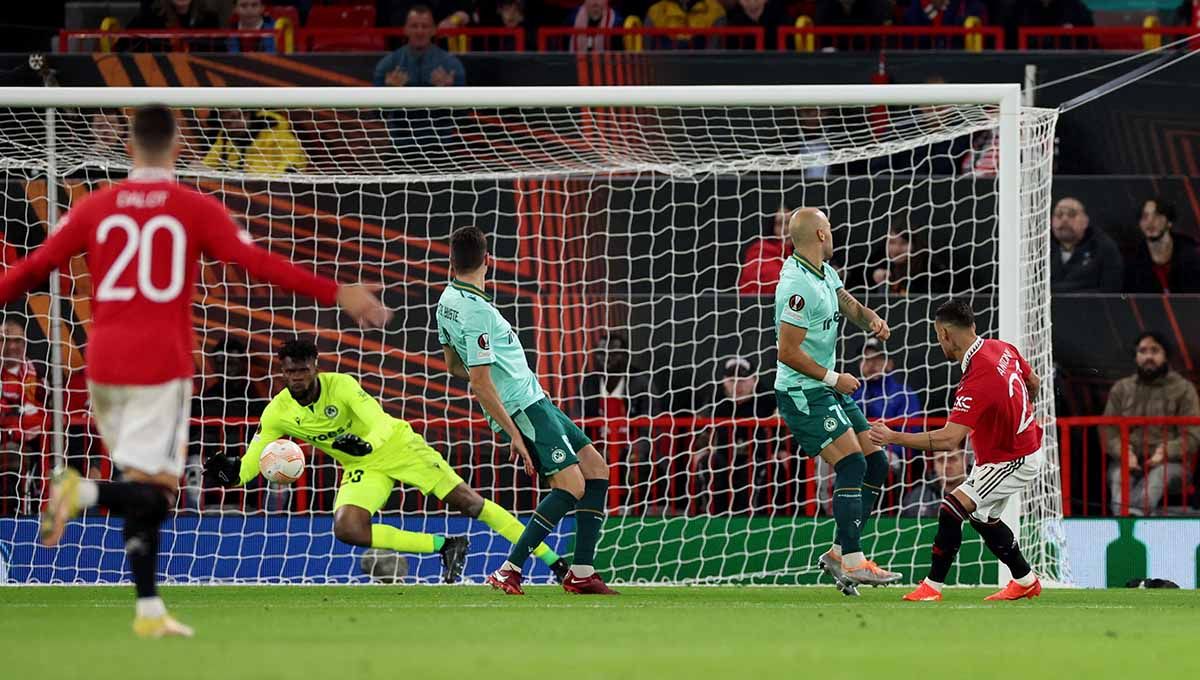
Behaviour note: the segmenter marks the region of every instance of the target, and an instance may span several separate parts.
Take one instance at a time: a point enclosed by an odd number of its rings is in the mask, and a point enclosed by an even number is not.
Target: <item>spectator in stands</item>
[[[816,107],[803,107],[797,113],[802,139],[802,153],[816,155],[829,153],[831,149],[828,142],[824,108]],[[823,179],[830,173],[827,165],[808,164],[804,170],[804,176],[809,179]]]
[[[206,166],[218,170],[245,172],[253,174],[278,174],[303,171],[307,165],[307,158],[299,141],[292,130],[286,115],[275,111],[259,110],[248,116],[242,109],[220,109],[210,115],[210,121],[215,130],[210,130],[211,145],[201,162]]]
[[[1131,483],[1129,510],[1131,514],[1148,514],[1162,509],[1183,487],[1186,471],[1194,467],[1200,441],[1200,428],[1174,426],[1151,425],[1129,427],[1128,448],[1123,448],[1120,428],[1113,426],[1103,428],[1109,463],[1110,504],[1114,514],[1119,512],[1123,495],[1122,466],[1128,464]],[[1194,386],[1170,367],[1171,346],[1164,336],[1154,331],[1146,331],[1138,336],[1135,346],[1136,373],[1114,383],[1103,415],[1125,417],[1168,416],[1200,416],[1200,399]]]
[[[818,0],[815,14],[814,23],[819,26],[879,26],[891,23],[891,4],[886,0]]]
[[[126,151],[127,131],[127,122],[124,113],[118,109],[101,109],[91,114],[88,119],[89,129],[93,137],[94,151],[107,156],[111,154],[125,155]]]
[[[524,34],[526,49],[532,49],[536,44],[536,27],[527,21],[525,13],[525,0],[497,0],[492,11],[484,13],[481,8],[479,23],[484,26],[491,26],[512,29],[521,29]],[[516,51],[516,44],[510,39],[497,39],[496,48],[500,51]]]
[[[623,26],[624,17],[610,7],[608,0],[584,0],[570,17],[569,24],[578,29],[595,29],[618,28]],[[616,49],[619,43],[615,37],[609,38],[602,36],[587,35],[572,37],[570,51],[577,52],[591,52],[606,51]]]
[[[17,513],[22,495],[21,483],[26,472],[30,470],[42,431],[42,407],[43,399],[41,382],[32,363],[27,359],[25,332],[21,324],[9,318],[0,327],[0,410],[0,515],[11,515]]]
[[[766,228],[764,235],[750,244],[745,251],[738,285],[740,295],[773,295],[777,286],[780,274],[786,259],[792,252],[792,244],[785,234],[789,211],[787,206],[782,206],[765,222]]]
[[[873,269],[868,287],[871,293],[897,296],[950,292],[951,274],[948,268],[932,254],[926,244],[917,241],[904,220],[892,222],[886,242],[886,265]]]
[[[1175,206],[1159,197],[1144,202],[1139,223],[1139,228],[1144,237],[1136,246],[1125,268],[1125,293],[1200,293],[1200,256],[1197,252],[1197,243],[1191,236],[1173,231],[1176,215]]]
[[[649,7],[645,15],[644,25],[648,28],[709,28],[726,25],[726,13],[724,7],[716,0],[667,0],[659,0]],[[669,36],[656,36],[647,39],[649,43],[659,49],[665,48],[695,46],[715,49],[721,47],[721,41],[713,35],[705,39],[694,39],[682,33],[679,37]],[[731,47],[741,46],[735,42]]]
[[[767,442],[774,439],[772,431],[756,426],[733,427],[716,425],[708,428],[695,439],[698,445],[691,455],[690,468],[701,473],[701,513],[746,512],[756,506],[755,491],[766,488],[766,474]],[[727,359],[720,364],[720,384],[710,403],[696,411],[700,418],[771,418],[776,412],[775,396],[770,392],[758,390],[758,369],[750,359],[738,356]],[[703,496],[706,491],[708,496],[706,505]]]
[[[1122,258],[1116,243],[1102,229],[1090,229],[1090,219],[1082,202],[1073,197],[1064,197],[1055,204],[1051,222],[1052,234],[1050,262],[1051,288],[1053,293],[1120,293],[1122,284],[1123,270]]]
[[[987,8],[980,0],[913,0],[909,6],[905,16],[904,24],[911,26],[953,27],[963,25],[967,17],[977,17],[987,24]]]
[[[263,0],[237,0],[234,6],[235,28],[240,31],[270,31],[275,29],[275,19],[264,13]],[[227,38],[226,49],[230,53],[249,52],[276,52],[275,37],[261,38],[256,37],[242,38]]]
[[[206,7],[203,0],[142,0],[140,11],[127,27],[131,30],[142,29],[154,30],[167,29],[180,30],[217,29],[221,26],[219,14]],[[116,46],[118,51],[128,50],[150,52],[166,52],[189,48],[196,51],[219,51],[224,45],[223,41],[212,39],[164,39],[121,39]]]
[[[888,356],[881,340],[870,338],[864,344],[860,366],[860,387],[852,396],[868,420],[912,418],[920,416],[923,411],[920,398],[897,374],[893,360]],[[888,450],[893,464],[905,457],[905,449],[894,446]]]
[[[413,5],[407,13],[404,29],[407,42],[404,46],[387,55],[376,64],[373,81],[375,86],[407,87],[434,87],[461,86],[465,84],[465,71],[461,62],[454,56],[432,43],[435,32],[433,11],[426,5]]]
[[[966,480],[966,451],[961,448],[952,451],[930,452],[932,473],[911,485],[901,500],[900,515],[907,517],[936,517],[943,499],[961,485]]]
[[[737,4],[730,10],[727,20],[727,24],[732,27],[760,27],[764,29],[764,38],[767,49],[774,49],[778,28],[791,23],[784,6],[782,0],[738,0]]]
[[[233,336],[227,336],[218,340],[210,351],[208,375],[199,397],[193,400],[193,415],[213,417],[257,417],[269,402],[271,397],[266,380],[253,380],[250,368],[250,356],[245,342]]]

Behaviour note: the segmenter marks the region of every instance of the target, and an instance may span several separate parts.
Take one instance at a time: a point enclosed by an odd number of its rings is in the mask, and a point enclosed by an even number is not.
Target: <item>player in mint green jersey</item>
[[[882,569],[865,557],[860,545],[861,533],[885,482],[888,469],[886,453],[869,439],[870,425],[850,395],[859,387],[859,381],[849,374],[834,372],[842,318],[885,341],[891,333],[887,323],[846,291],[836,271],[825,261],[834,254],[830,222],[820,210],[804,207],[794,212],[789,221],[789,234],[796,250],[783,267],[775,297],[775,316],[778,334],[778,366],[775,386],[779,410],[803,452],[810,457],[818,455],[835,469],[835,478],[832,504],[836,525],[836,544],[818,559],[818,565],[832,577],[845,595],[857,595],[857,584],[884,585],[899,580],[902,575]]]
[[[274,397],[261,416],[259,429],[241,460],[218,453],[205,463],[207,478],[225,487],[245,485],[259,474],[260,453],[268,443],[285,436],[306,441],[334,458],[343,468],[341,484],[334,503],[334,532],[337,539],[351,545],[414,553],[440,553],[443,565],[443,579],[450,584],[458,580],[464,566],[468,545],[466,536],[450,537],[405,531],[383,523],[371,523],[372,518],[385,505],[397,481],[416,488],[426,495],[434,495],[456,511],[478,519],[509,540],[516,542],[526,529],[511,513],[478,495],[406,421],[389,416],[351,375],[317,371],[317,347],[310,341],[297,339],[285,343],[278,353],[287,387]],[[567,563],[542,543],[533,552],[552,569],[561,582],[566,577]]]
[[[542,541],[568,512],[575,509],[576,529],[573,563],[562,585],[568,592],[580,594],[617,594],[606,586],[592,565],[604,518],[610,473],[606,462],[580,428],[548,400],[529,365],[517,335],[493,304],[485,289],[489,257],[485,234],[476,227],[463,227],[452,233],[450,246],[451,282],[440,297],[437,312],[438,333],[450,374],[468,380],[494,431],[512,446],[513,460],[521,460],[528,475],[541,474],[552,489],[539,503],[531,520],[502,567],[487,578],[490,585],[509,594],[523,594],[521,570],[533,547]]]

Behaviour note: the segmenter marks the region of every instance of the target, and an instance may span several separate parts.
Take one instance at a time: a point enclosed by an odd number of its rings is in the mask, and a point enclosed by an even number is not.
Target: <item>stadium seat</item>
[[[375,27],[376,16],[374,5],[323,5],[311,7],[305,27],[311,29],[359,29]],[[343,35],[315,35],[310,39],[309,48],[313,52],[348,51],[381,51],[385,49],[385,39],[381,36],[368,33],[348,33]]]
[[[276,19],[286,19],[290,22],[291,26],[297,29],[301,26],[299,11],[295,6],[287,5],[272,5],[266,8],[266,14]]]

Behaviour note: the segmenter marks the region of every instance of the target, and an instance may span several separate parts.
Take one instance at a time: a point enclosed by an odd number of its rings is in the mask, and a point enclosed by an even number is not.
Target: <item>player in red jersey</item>
[[[192,630],[170,617],[157,593],[155,578],[160,524],[174,503],[184,464],[193,373],[194,334],[191,317],[200,256],[242,264],[254,277],[341,307],[364,327],[381,327],[391,315],[370,290],[362,285],[344,285],[312,274],[253,244],[217,200],[176,183],[171,173],[180,147],[174,113],[164,106],[146,106],[133,115],[130,145],[134,165],[127,180],[93,193],[74,206],[43,245],[0,278],[0,304],[19,298],[78,253],[86,252],[88,266],[96,283],[92,301],[93,321],[87,348],[87,369],[90,399],[95,422],[115,466],[122,472],[122,481],[100,482],[82,478],[68,467],[57,474],[42,520],[42,543],[52,547],[61,539],[66,521],[88,507],[98,505],[124,519],[125,548],[137,593],[134,633],[144,637],[191,636]]]
[[[955,401],[946,425],[938,430],[913,433],[894,432],[879,420],[872,425],[871,439],[879,445],[895,444],[909,448],[929,450],[954,450],[970,433],[976,462],[966,482],[944,498],[939,509],[939,525],[932,549],[932,562],[928,577],[903,599],[911,601],[940,600],[944,582],[962,542],[962,523],[969,520],[991,551],[1011,570],[1013,581],[986,600],[1012,600],[1037,597],[1042,587],[1020,550],[1012,530],[999,519],[1006,502],[1037,478],[1042,462],[1042,429],[1034,417],[1033,400],[1037,395],[1041,381],[1016,348],[1000,340],[986,340],[976,335],[974,316],[969,304],[953,300],[936,310],[934,328],[946,358],[961,363],[963,374],[955,395]]]

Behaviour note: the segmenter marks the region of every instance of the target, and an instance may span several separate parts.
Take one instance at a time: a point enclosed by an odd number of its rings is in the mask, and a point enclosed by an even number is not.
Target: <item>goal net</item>
[[[221,199],[260,245],[340,281],[381,284],[396,318],[384,332],[361,332],[335,311],[251,280],[238,267],[205,261],[194,309],[197,379],[187,469],[178,506],[166,523],[159,572],[167,582],[367,582],[374,564],[333,536],[332,519],[341,473],[335,462],[309,448],[306,474],[291,487],[256,481],[237,491],[203,487],[200,465],[216,451],[240,456],[268,399],[283,387],[273,352],[296,335],[317,340],[321,370],[349,372],[394,415],[407,420],[484,496],[526,518],[546,486],[518,471],[486,426],[465,382],[448,376],[436,335],[434,305],[449,279],[448,234],[470,223],[488,232],[494,256],[489,293],[518,333],[547,394],[586,429],[610,464],[613,486],[597,566],[615,582],[817,584],[816,558],[833,540],[828,471],[800,451],[775,413],[774,280],[789,251],[780,233],[781,216],[800,206],[821,207],[834,225],[835,265],[850,291],[888,318],[893,336],[879,348],[844,321],[838,369],[868,376],[864,409],[913,428],[937,427],[947,413],[960,371],[943,357],[931,330],[932,311],[952,294],[972,302],[983,335],[1016,342],[1042,377],[1052,375],[1047,252],[1054,111],[1017,107],[1016,86],[848,86],[760,88],[561,88],[398,93],[381,90],[28,90],[0,113],[0,167],[4,181],[4,264],[39,246],[53,220],[88,193],[125,177],[131,165],[124,146],[129,107],[152,99],[178,105],[183,132],[177,179]],[[121,523],[95,511],[72,523],[58,550],[37,547],[37,513],[57,463],[104,480],[115,474],[89,417],[84,369],[93,279],[79,257],[39,291],[5,309],[3,449],[0,459],[0,580],[17,583],[125,581]],[[970,449],[939,456],[893,448],[888,483],[863,543],[870,556],[916,582],[925,574],[938,501],[970,469]],[[1061,497],[1052,400],[1035,404],[1046,433],[1044,474],[1011,512],[1032,565],[1047,580],[1069,581],[1060,538]],[[440,535],[470,535],[466,580],[477,582],[507,554],[509,542],[414,489],[398,485],[375,521]],[[995,583],[998,564],[969,530],[952,583]],[[405,555],[408,581],[438,582],[438,555]],[[568,518],[548,542],[569,559],[574,521]],[[534,560],[531,577],[545,582],[550,571]]]

